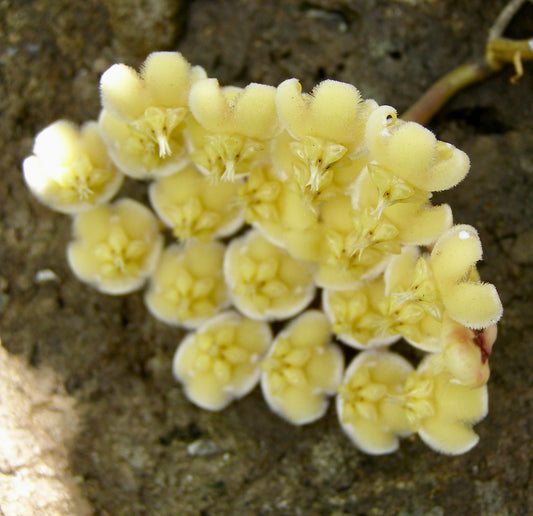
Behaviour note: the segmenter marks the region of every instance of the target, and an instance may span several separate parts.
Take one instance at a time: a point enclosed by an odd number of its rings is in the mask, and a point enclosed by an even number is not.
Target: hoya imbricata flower
[[[234,312],[226,312],[218,315],[208,321],[195,332],[188,335],[179,346],[175,354],[173,364],[173,373],[178,380],[183,383],[188,396],[196,405],[209,410],[220,410],[234,400],[242,397],[251,391],[259,381],[260,373],[259,363],[269,348],[272,338],[270,328],[266,323],[245,318]]]
[[[401,399],[411,430],[418,433],[421,438],[432,448],[438,451],[449,454],[459,454],[467,452],[478,442],[479,436],[473,431],[472,426],[486,416],[488,408],[487,386],[483,385],[474,388],[457,383],[449,372],[440,372],[440,366],[435,356],[429,356],[406,379]]]
[[[103,109],[99,119],[100,131],[116,164],[126,174],[137,179],[151,179],[158,176],[173,174],[188,163],[183,134],[186,119],[189,114],[188,97],[191,85],[201,78],[205,78],[205,71],[200,67],[191,67],[182,55],[176,52],[154,52],[148,56],[139,74],[133,69],[123,64],[112,65],[101,77],[101,89]]]
[[[319,311],[312,310],[305,312],[293,321],[277,336],[267,357],[261,365],[262,370],[261,385],[265,399],[272,410],[294,424],[305,424],[322,417],[328,406],[328,396],[333,394],[341,379],[344,361],[340,348],[331,342],[330,325],[326,317]]]
[[[23,164],[25,180],[37,199],[55,210],[74,215],[74,237],[68,248],[68,261],[76,276],[107,294],[125,294],[148,286],[143,298],[150,312],[161,321],[188,329],[174,356],[173,371],[191,402],[209,410],[219,410],[251,391],[260,382],[268,408],[294,425],[311,423],[326,413],[329,397],[334,394],[341,427],[358,448],[373,455],[393,452],[401,437],[416,433],[433,449],[450,454],[464,453],[478,442],[472,426],[486,415],[490,356],[502,307],[495,286],[481,281],[476,267],[483,255],[477,230],[464,224],[454,226],[450,205],[432,205],[432,193],[454,187],[470,169],[468,156],[417,123],[400,119],[395,109],[363,98],[353,85],[327,79],[305,94],[298,79],[287,79],[276,87],[254,83],[241,87],[222,85],[176,52],[150,53],[139,72],[123,64],[112,65],[101,77],[102,110],[98,121],[78,126],[61,120],[37,135],[32,155]],[[140,202],[128,198],[107,205],[121,187],[124,178],[149,181],[147,197],[156,215]],[[417,367],[390,347],[396,347],[419,361]],[[352,360],[343,375],[345,357],[340,344]]]
[[[398,354],[386,351],[366,351],[359,354],[348,367],[337,395],[337,412],[342,428],[358,448],[370,454],[383,454],[393,452],[398,448],[400,436],[407,436],[412,432],[406,414],[396,398],[403,390],[403,385],[413,368],[405,359]]]
[[[73,221],[74,239],[69,245],[67,251],[69,264],[76,275],[83,281],[92,285],[101,291],[110,294],[124,294],[132,292],[142,287],[157,265],[163,242],[159,229],[157,220],[150,210],[140,203],[130,199],[122,199],[111,205],[104,205],[78,215]]]
[[[314,296],[315,289],[312,273],[313,269],[311,265],[293,258],[286,250],[271,243],[258,232],[253,230],[243,236],[232,241],[227,250],[224,265],[225,276],[235,305],[243,314],[255,319],[268,320],[285,319],[297,314],[307,306]]]
[[[32,193],[44,204],[57,211],[72,214],[88,210],[99,204],[105,204],[116,194],[123,182],[123,175],[109,158],[106,148],[100,136],[95,122],[87,122],[80,128],[68,121],[62,120],[52,124],[39,133],[35,140],[32,156],[26,158],[23,163],[24,178]]]
[[[197,240],[193,240],[181,245],[172,245],[164,251],[156,269],[152,275],[149,288],[146,294],[145,299],[148,308],[157,318],[169,324],[176,325],[182,325],[187,328],[195,328],[229,305],[229,296],[224,280],[222,268],[225,246],[218,242],[209,242],[205,243]]]
[[[276,88],[269,86],[253,83],[244,88],[228,87],[220,88],[217,79],[204,79],[194,84],[191,89],[189,104],[196,123],[190,122],[187,131],[188,142],[191,148],[191,158],[201,171],[213,181],[231,181],[246,176],[254,166],[269,163],[269,140],[280,130],[274,102]]]

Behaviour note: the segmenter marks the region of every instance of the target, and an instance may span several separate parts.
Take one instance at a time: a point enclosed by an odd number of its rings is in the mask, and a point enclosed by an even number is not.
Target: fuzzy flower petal
[[[389,106],[380,106],[370,115],[366,129],[366,142],[372,158],[389,171],[420,189],[430,192],[445,190],[457,185],[466,175],[469,169],[469,160],[467,155],[450,144],[438,141],[432,132],[415,122],[406,122],[397,118],[396,110]]]
[[[464,225],[456,225],[440,237],[436,243],[431,253],[431,266],[447,312],[452,319],[469,328],[482,329],[495,323],[502,317],[503,309],[496,289],[493,284],[479,282],[475,266],[476,262],[480,260],[482,256],[481,243],[477,232],[472,226]]]
[[[294,139],[299,139],[308,136],[335,142],[351,147],[351,150],[360,146],[363,140],[365,123],[370,113],[377,105],[372,101],[362,101],[359,91],[353,86],[349,84],[331,80],[324,81],[317,85],[310,94],[302,94],[300,82],[296,79],[288,79],[280,84],[277,89],[276,98],[277,110],[282,123]]]

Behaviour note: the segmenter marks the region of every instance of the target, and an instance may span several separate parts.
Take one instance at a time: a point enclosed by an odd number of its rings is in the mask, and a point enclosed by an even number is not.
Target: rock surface
[[[355,450],[339,429],[333,409],[319,422],[303,428],[289,426],[267,410],[258,390],[219,414],[206,413],[192,406],[171,377],[170,361],[181,334],[149,317],[140,294],[124,297],[105,297],[78,282],[68,268],[64,254],[70,231],[70,219],[47,210],[31,198],[22,181],[20,163],[30,151],[35,133],[59,117],[81,122],[99,115],[98,77],[110,64],[121,61],[137,67],[151,50],[176,49],[225,84],[244,85],[253,81],[276,85],[287,77],[298,77],[306,90],[326,77],[356,84],[363,95],[405,110],[436,78],[483,51],[487,30],[505,3],[501,0],[363,0],[356,2],[345,0],[218,0],[202,1],[36,0],[32,2],[0,1],[0,203],[0,333],[5,347],[36,368],[52,368],[79,408],[82,427],[75,441],[66,443],[70,468],[95,515],[338,515],[524,515],[533,509],[533,421],[532,350],[533,272],[530,252],[533,211],[533,67],[526,63],[525,75],[516,87],[509,84],[510,68],[458,95],[430,125],[440,139],[454,143],[471,155],[472,169],[464,183],[436,199],[451,203],[456,221],[478,227],[486,253],[479,273],[498,287],[505,309],[491,363],[490,415],[476,427],[482,439],[469,454],[451,458],[434,453],[415,438],[405,440],[396,455],[368,457]],[[533,7],[530,3],[509,29],[508,36],[523,38],[533,36]],[[142,197],[144,189],[129,185],[127,194]],[[9,485],[0,479],[0,499]]]
[[[59,516],[69,514],[89,516],[92,510],[82,495],[70,468],[69,452],[77,435],[79,418],[76,411],[75,400],[64,393],[64,388],[54,372],[47,367],[35,369],[19,357],[12,356],[0,345],[0,508],[4,516],[28,515],[43,516]]]

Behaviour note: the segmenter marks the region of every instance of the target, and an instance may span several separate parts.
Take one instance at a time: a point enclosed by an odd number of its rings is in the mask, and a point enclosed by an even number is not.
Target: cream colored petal
[[[145,295],[145,304],[149,311],[154,317],[163,322],[170,325],[181,325],[185,328],[190,329],[194,329],[197,325],[188,324],[183,321],[178,321],[176,318],[175,309],[173,305],[168,303],[162,295],[151,288]],[[199,324],[205,321],[202,319]]]
[[[357,418],[357,422],[350,424],[344,423],[342,419],[343,403],[342,399],[338,394],[337,399],[337,410],[340,424],[343,430],[353,442],[357,448],[366,453],[374,455],[379,455],[391,453],[397,450],[399,446],[399,440],[392,432],[384,429],[380,423],[361,418]]]
[[[316,86],[311,94],[302,94],[300,82],[295,79],[288,79],[280,84],[277,89],[276,100],[277,110],[283,126],[289,131],[293,137],[298,139],[304,136],[318,137],[327,140],[358,146],[362,133],[363,120],[368,109],[367,105],[363,106],[358,90],[351,85],[327,79]]]
[[[437,241],[431,253],[431,266],[436,279],[439,284],[452,282],[456,282],[465,277],[473,265],[482,258],[482,249],[480,240],[477,231],[471,226],[462,224],[454,226],[444,233]]]
[[[309,346],[313,347],[316,345],[323,344],[329,340],[330,336],[330,323],[322,312],[315,310],[311,310],[306,312],[296,319],[293,322],[287,329],[290,333],[291,341],[295,346]]]
[[[386,428],[395,435],[403,437],[411,435],[412,433],[405,411],[400,403],[393,401],[385,400],[379,404],[379,414],[385,428]]]
[[[281,245],[287,249],[292,256],[300,260],[312,262],[318,261],[320,257],[323,240],[321,231],[318,225],[304,230],[287,230],[282,233],[283,240],[279,241],[273,240],[276,245]],[[273,234],[275,230],[270,230],[269,235]]]
[[[270,86],[254,83],[250,83],[242,92],[235,103],[232,114],[235,120],[235,126],[237,133],[256,139],[272,139],[279,130],[279,125],[277,115],[275,102],[276,88]]]
[[[198,354],[197,348],[195,346],[195,333],[188,333],[182,340],[173,356],[172,369],[173,376],[180,382],[184,383],[190,379],[194,374],[194,362],[196,361]]]
[[[76,239],[82,238],[87,245],[98,243],[107,237],[112,216],[112,211],[106,206],[99,206],[88,212],[79,215],[74,218],[73,227],[73,232]]]
[[[422,178],[433,160],[436,138],[429,130],[414,122],[404,122],[397,119],[397,113],[395,109],[389,106],[380,106],[370,116],[366,128],[366,142],[373,158],[386,168],[418,187],[417,183],[412,181],[413,178]]]
[[[113,205],[116,212],[120,218],[122,227],[124,228],[128,235],[145,240],[149,242],[154,240],[159,234],[158,223],[156,217],[149,208],[139,202],[129,199],[120,199]]]
[[[420,255],[420,251],[418,247],[410,246],[402,247],[401,253],[392,257],[384,273],[385,287],[385,295],[388,296],[393,292],[397,292],[400,290],[407,289],[411,284],[413,277],[416,263]]]
[[[452,188],[461,182],[466,176],[470,167],[470,161],[468,155],[459,149],[448,143],[439,141],[437,144],[436,155],[436,163],[430,168],[426,178],[420,187],[429,191],[442,191]]]
[[[331,344],[321,354],[313,356],[306,365],[306,373],[311,383],[321,390],[329,394],[333,394],[335,390],[341,382],[344,370],[344,355],[339,346]]]
[[[33,153],[39,157],[44,162],[58,165],[72,160],[77,152],[79,143],[79,135],[75,124],[66,120],[59,120],[48,126],[44,129],[36,136],[33,148]]]
[[[272,341],[272,333],[269,325],[267,324],[249,319],[243,318],[242,322],[238,326],[236,339],[239,345],[249,350],[254,355],[258,357],[262,356],[267,352],[271,345]]]
[[[123,64],[115,64],[105,71],[100,80],[101,97],[103,108],[116,117],[126,122],[132,121],[142,115],[149,104],[149,96],[143,83],[136,71],[132,68]]]
[[[181,107],[187,105],[192,78],[191,66],[183,56],[177,52],[154,52],[149,55],[145,61],[141,69],[141,76],[144,81],[154,105],[164,107]]]
[[[396,353],[384,351],[368,351],[364,361],[362,359],[361,363],[372,364],[372,378],[379,383],[389,385],[400,385],[404,383],[406,378],[413,369],[413,366],[403,357]]]
[[[442,322],[429,315],[422,318],[423,319],[410,328],[402,328],[402,335],[406,341],[410,343],[413,346],[421,350],[432,353],[440,352],[443,348],[443,343],[441,338]]]
[[[67,259],[70,266],[78,278],[85,282],[92,282],[98,273],[98,264],[87,246],[80,242],[71,242],[67,248]]]
[[[442,293],[443,301],[447,312],[450,317],[461,324],[470,328],[481,329],[496,323],[501,318],[503,311],[502,305],[496,289],[493,284],[485,283],[461,283],[446,290]]]
[[[158,215],[167,225],[172,226],[173,222],[169,214],[169,208],[173,206],[178,206],[185,203],[189,199],[198,196],[203,185],[202,176],[193,166],[188,166],[176,174],[160,178],[151,183],[148,191],[151,204]]]
[[[351,217],[353,210],[350,197],[346,195],[338,195],[333,199],[323,204],[321,211],[321,219],[324,226],[329,229],[332,229],[340,233],[345,234],[349,233],[353,228],[352,217]]]
[[[430,190],[425,183],[424,179],[430,166],[434,158],[434,150],[436,143],[436,138],[429,130],[420,125],[413,122],[408,122],[401,125],[397,130],[392,133],[386,144],[385,155],[375,155],[379,162],[407,181],[424,190]]]
[[[202,276],[213,275],[218,271],[222,276],[222,270],[223,258],[226,248],[225,244],[215,241],[207,243],[203,243],[196,240],[191,240],[187,245],[186,259],[188,266],[196,276]]]
[[[90,157],[92,163],[102,168],[108,167],[110,163],[110,159],[107,152],[105,144],[100,135],[98,128],[98,123],[95,121],[87,121],[80,128],[80,146]]]
[[[263,375],[261,383],[264,398],[271,410],[291,423],[295,425],[302,425],[310,423],[322,417],[327,410],[328,402],[323,396],[313,393],[307,388],[287,387],[283,392],[283,398],[272,395],[267,375]]]
[[[49,183],[47,175],[43,173],[44,163],[37,156],[33,155],[24,159],[22,167],[25,183],[32,193],[39,199],[44,196],[49,186]]]
[[[418,432],[421,439],[429,446],[436,451],[451,455],[459,455],[467,452],[475,446],[479,440],[479,436],[469,427],[461,423],[455,422],[451,422],[445,419],[431,418],[424,422]]]
[[[298,80],[293,78],[284,81],[278,86],[276,96],[276,103],[278,114],[283,125],[293,137],[297,138],[306,135],[308,130],[306,112],[307,108],[306,103],[302,97],[302,90],[301,85]]]
[[[400,203],[386,209],[384,214],[395,226],[399,231],[398,239],[404,244],[409,245],[422,245],[427,246],[432,244],[447,230],[452,226],[453,220],[452,212],[450,206],[444,204],[437,206],[432,206],[428,203]]]
[[[476,423],[484,418],[488,412],[488,394],[486,385],[476,388],[470,388],[455,383],[449,382],[445,387],[438,401],[438,416],[446,420],[464,422],[471,424]]]
[[[256,362],[253,363],[239,364],[234,367],[231,384],[228,389],[235,398],[240,398],[251,392],[259,383],[261,372]]]
[[[136,179],[145,179],[147,172],[145,165],[138,159],[138,152],[132,153],[125,151],[127,143],[131,136],[132,132],[127,123],[114,116],[108,110],[102,110],[98,121],[100,132],[108,148],[108,151],[113,161],[120,170],[125,174]],[[137,146],[139,147],[139,152],[141,152],[142,142],[139,141]]]
[[[437,140],[431,131],[414,122],[405,122],[397,118],[396,110],[388,106],[381,106],[371,114],[366,127],[366,141],[373,159],[377,160],[381,165],[418,188],[427,191],[441,191],[452,187],[459,183],[467,174],[469,167],[469,160],[466,154],[449,144]]]
[[[318,84],[312,91],[312,99],[310,103],[310,118],[313,124],[313,129],[323,137],[341,143],[350,143],[354,140],[360,140],[362,125],[359,120],[361,104],[361,96],[358,90],[350,84],[332,80],[325,80]]]
[[[185,391],[189,399],[198,406],[206,410],[217,411],[224,409],[233,399],[231,395],[223,389],[223,387],[217,379],[212,373],[199,374],[185,384]]]
[[[221,89],[217,79],[213,78],[206,78],[195,83],[191,88],[189,99],[189,106],[192,113],[196,120],[207,130],[214,133],[231,133],[234,129],[231,124],[231,111],[227,99],[224,95],[224,90]]]

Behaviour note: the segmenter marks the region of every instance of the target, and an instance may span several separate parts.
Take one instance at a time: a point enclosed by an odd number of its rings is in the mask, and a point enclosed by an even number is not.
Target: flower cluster
[[[488,361],[502,309],[495,286],[481,282],[475,265],[483,256],[477,231],[469,225],[454,225],[449,205],[431,205],[432,192],[453,188],[469,172],[468,156],[418,124],[401,120],[393,108],[362,99],[355,86],[331,80],[322,81],[308,95],[294,78],[275,87],[252,83],[244,88],[222,87],[199,67],[192,67],[178,52],[151,53],[139,73],[123,64],[112,65],[101,77],[102,111],[98,119],[79,128],[63,120],[50,125],[36,137],[33,154],[23,162],[24,179],[35,196],[50,208],[73,215],[74,238],[68,247],[68,261],[76,276],[107,294],[125,294],[145,287],[145,302],[150,312],[165,323],[189,330],[174,355],[173,372],[194,404],[215,411],[250,392],[259,382],[269,408],[291,423],[301,425],[320,419],[334,394],[340,425],[356,445],[367,453],[380,454],[396,450],[400,438],[416,433],[431,447],[445,453],[464,453],[478,440],[471,426],[487,414]],[[147,182],[150,208],[129,198],[110,203],[126,177]],[[416,367],[389,347],[402,338],[419,352],[420,362]],[[344,365],[347,347],[360,350],[345,370]],[[289,321],[275,337],[270,322]]]

